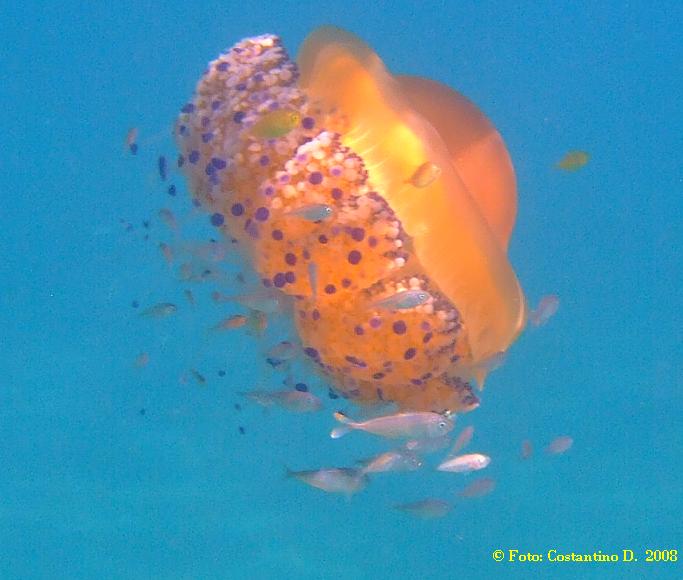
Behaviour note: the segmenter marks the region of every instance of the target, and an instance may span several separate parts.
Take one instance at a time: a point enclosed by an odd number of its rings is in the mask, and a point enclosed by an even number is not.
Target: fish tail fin
[[[333,439],[337,439],[340,438],[351,431],[351,428],[350,428],[346,426],[335,427],[330,433],[330,437]]]
[[[330,432],[330,438],[337,439],[343,436],[349,432],[354,428],[354,422],[341,412],[339,410],[333,414],[333,417],[339,422],[343,424],[335,428]]]

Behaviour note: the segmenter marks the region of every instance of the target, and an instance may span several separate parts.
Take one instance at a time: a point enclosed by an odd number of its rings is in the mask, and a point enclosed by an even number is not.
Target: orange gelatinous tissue
[[[212,223],[237,240],[267,289],[293,297],[292,313],[305,352],[338,391],[358,402],[394,401],[401,409],[464,412],[479,405],[468,381],[485,377],[488,361],[507,350],[525,325],[525,299],[506,252],[516,213],[515,174],[500,134],[469,100],[439,83],[416,77],[391,76],[378,56],[357,37],[335,28],[321,28],[307,37],[295,65],[276,36],[268,35],[245,39],[213,61],[200,81],[193,100],[184,106],[175,129],[183,163],[196,201],[213,214]]]

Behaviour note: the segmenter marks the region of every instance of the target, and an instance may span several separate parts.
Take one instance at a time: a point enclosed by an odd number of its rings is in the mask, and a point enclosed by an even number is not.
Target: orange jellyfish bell
[[[461,313],[467,330],[474,364],[507,349],[525,323],[525,304],[523,294],[514,272],[505,255],[516,212],[516,190],[513,169],[502,139],[481,112],[462,96],[435,82],[413,77],[392,77],[376,54],[358,38],[339,29],[326,27],[313,32],[304,43],[298,59],[301,75],[300,85],[314,98],[331,110],[338,110],[346,119],[346,128],[341,140],[365,160],[371,182],[389,202],[411,238],[420,263]],[[421,191],[407,190],[404,180],[426,160],[436,164],[442,169],[441,176]]]
[[[236,241],[257,273],[270,298],[285,294],[305,353],[343,396],[359,402],[393,401],[402,409],[465,412],[480,404],[467,380],[475,376],[481,383],[490,365],[517,337],[525,321],[525,300],[506,253],[516,213],[515,177],[504,143],[491,123],[472,103],[451,89],[425,78],[392,76],[375,53],[356,37],[337,29],[323,28],[307,37],[295,65],[276,36],[266,35],[245,39],[213,61],[198,84],[193,100],[183,107],[176,128],[181,165],[187,173],[195,201],[211,213],[211,223]]]

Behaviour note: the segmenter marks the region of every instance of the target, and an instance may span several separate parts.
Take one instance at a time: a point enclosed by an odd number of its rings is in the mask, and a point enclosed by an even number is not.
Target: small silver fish
[[[526,439],[521,442],[520,457],[522,460],[526,460],[530,458],[533,454],[533,445],[531,441]]]
[[[328,219],[333,215],[334,211],[332,207],[326,204],[309,204],[290,211],[286,212],[284,216],[301,218],[307,221],[316,222],[320,222]]]
[[[404,512],[421,519],[434,519],[444,517],[452,509],[452,505],[444,500],[429,498],[424,500],[396,505],[393,508]]]
[[[387,438],[430,438],[439,437],[451,431],[454,425],[452,420],[440,414],[429,412],[409,412],[379,417],[362,422],[354,422],[339,411],[332,416],[343,425],[334,429],[330,434],[331,438],[338,439],[352,430],[360,430]]]
[[[481,497],[490,493],[495,489],[496,483],[494,479],[490,478],[481,478],[474,481],[459,492],[458,495],[464,498],[470,498]]]
[[[222,332],[222,331],[235,329],[243,327],[249,320],[248,316],[241,315],[232,315],[222,320],[216,324],[211,328],[211,331],[216,332]]]
[[[270,391],[257,390],[253,391],[240,393],[259,405],[267,407],[274,406],[278,406],[289,411],[302,413],[307,412],[315,412],[322,409],[322,401],[312,393],[294,390]]]
[[[568,436],[561,436],[554,439],[546,448],[546,453],[553,454],[561,454],[567,451],[572,447],[573,443],[573,439]]]
[[[468,426],[462,430],[456,439],[453,447],[450,451],[447,456],[448,458],[455,457],[458,452],[468,445],[472,438],[474,433],[474,427]]]
[[[167,317],[177,312],[177,305],[170,303],[159,303],[153,306],[152,306],[141,312],[139,316],[143,317],[150,318],[158,319]]]
[[[298,346],[289,341],[282,341],[269,349],[266,354],[267,358],[276,359],[280,361],[284,361],[291,360],[299,354],[300,350]]]
[[[174,255],[172,248],[167,244],[163,242],[159,242],[159,248],[165,260],[169,264],[173,263]]]
[[[529,322],[535,327],[543,326],[556,313],[559,308],[559,298],[555,295],[548,295],[541,298],[537,307],[529,313]]]
[[[318,277],[318,265],[314,262],[309,262],[307,269],[308,273],[309,284],[311,289],[311,295],[314,300],[317,299]]]
[[[142,368],[146,367],[150,360],[150,355],[146,352],[141,352],[136,358],[134,362],[134,366],[137,368]]]
[[[391,472],[414,471],[420,469],[424,462],[412,451],[400,450],[388,451],[367,460],[357,462],[362,465],[364,473],[378,473]]]
[[[431,162],[428,161],[421,164],[416,170],[407,182],[412,184],[415,188],[424,188],[432,184],[440,176],[442,171],[439,166]]]
[[[349,495],[362,490],[367,484],[369,480],[366,474],[361,469],[347,468],[323,468],[323,469],[307,471],[293,471],[286,468],[286,476],[295,478],[312,487],[331,493],[341,493]]]
[[[175,216],[172,211],[166,208],[161,208],[158,213],[159,218],[172,230],[178,230],[178,224]]]
[[[403,290],[385,298],[378,300],[373,303],[374,307],[389,310],[402,310],[414,308],[426,303],[431,297],[429,293],[423,290]]]
[[[490,457],[482,454],[474,453],[475,454],[470,454],[458,456],[452,458],[448,458],[437,467],[437,470],[442,471],[460,473],[467,473],[483,469],[487,467],[491,461]]]
[[[285,303],[285,295],[276,289],[264,289],[253,293],[233,296],[225,295],[217,291],[212,293],[212,299],[216,302],[235,302],[249,309],[268,314],[274,314],[282,311]]]

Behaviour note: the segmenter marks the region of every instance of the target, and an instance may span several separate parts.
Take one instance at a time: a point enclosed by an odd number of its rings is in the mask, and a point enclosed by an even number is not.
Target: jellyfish
[[[401,409],[464,413],[480,405],[470,381],[484,382],[488,361],[506,351],[527,323],[524,294],[506,254],[518,207],[514,171],[505,144],[493,125],[471,101],[443,84],[419,77],[392,75],[375,52],[360,39],[340,29],[326,27],[314,31],[304,43],[294,63],[278,37],[270,34],[244,39],[210,63],[191,100],[182,109],[174,129],[194,202],[211,214],[211,223],[236,242],[267,290],[288,295],[291,312],[305,355],[338,393],[361,404],[392,400]],[[408,292],[421,296],[420,300],[392,300]],[[325,208],[324,216],[310,208]]]

